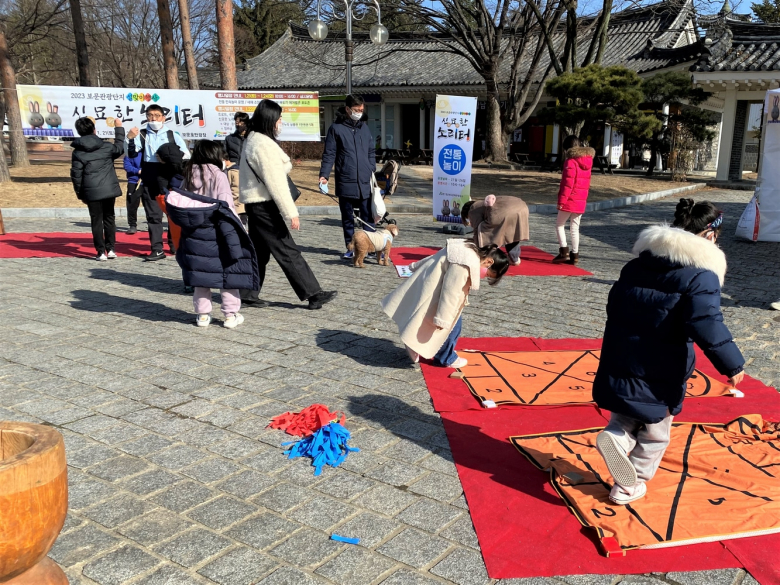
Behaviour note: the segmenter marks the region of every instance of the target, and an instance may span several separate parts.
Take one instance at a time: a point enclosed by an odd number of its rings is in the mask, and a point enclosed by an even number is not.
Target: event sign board
[[[434,134],[434,170],[433,193],[433,220],[452,223],[461,223],[460,212],[463,205],[470,199],[473,147],[475,136],[475,128],[477,104],[477,98],[458,96],[437,96],[436,100]]]
[[[776,163],[780,155],[780,89],[768,91],[764,102],[761,147],[755,195],[740,219],[737,229],[736,236],[757,241],[780,242],[780,165]]]
[[[160,105],[166,113],[166,126],[180,133],[185,140],[210,139],[222,140],[235,130],[233,118],[235,113],[241,111],[251,114],[262,99],[271,99],[283,107],[283,129],[280,141],[320,141],[319,97],[317,92],[226,91],[146,89],[26,85],[18,85],[17,89],[25,136],[78,137],[74,127],[76,119],[86,116],[94,120],[98,137],[113,138],[115,120],[120,119],[126,129],[144,124],[146,108],[153,104]]]

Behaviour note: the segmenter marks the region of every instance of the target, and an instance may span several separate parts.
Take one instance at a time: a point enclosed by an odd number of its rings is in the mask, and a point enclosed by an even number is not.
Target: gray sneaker
[[[616,436],[609,432],[605,431],[598,434],[596,441],[598,451],[602,456],[616,484],[625,487],[633,487],[637,482],[637,473],[635,468],[624,449],[618,444]]]

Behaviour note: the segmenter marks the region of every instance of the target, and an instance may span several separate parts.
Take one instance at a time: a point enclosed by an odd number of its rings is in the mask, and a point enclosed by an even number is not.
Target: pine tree
[[[256,56],[264,51],[277,41],[287,29],[289,21],[301,24],[308,20],[306,13],[306,6],[304,2],[292,2],[280,0],[247,0],[236,7],[234,19],[236,30],[236,57],[240,62]]]
[[[761,4],[752,4],[751,6],[754,13],[759,20],[765,24],[774,23],[780,23],[780,0],[762,0]]]
[[[603,67],[599,65],[589,65],[561,75],[548,81],[546,87],[547,94],[557,99],[558,105],[554,108],[546,108],[540,112],[540,118],[547,123],[555,123],[563,126],[567,134],[574,134],[581,137],[593,135],[597,124],[608,123],[619,131],[649,137],[653,131],[659,129],[661,125],[656,119],[641,112],[638,107],[644,98],[641,78],[633,71],[621,66]]]

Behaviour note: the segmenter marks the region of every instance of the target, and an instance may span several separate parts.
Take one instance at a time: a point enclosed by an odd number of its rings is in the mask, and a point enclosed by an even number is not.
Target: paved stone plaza
[[[441,422],[433,411],[421,373],[410,365],[394,327],[379,309],[379,300],[400,282],[391,266],[354,269],[339,258],[343,242],[338,219],[306,216],[296,237],[324,288],[339,290],[338,299],[320,311],[308,311],[297,299],[273,261],[262,297],[272,301],[271,308],[243,310],[247,321],[234,331],[220,327],[217,303],[211,328],[196,329],[190,296],[182,294],[180,271],[174,259],[153,263],[125,257],[104,264],[82,259],[0,259],[0,310],[5,324],[0,352],[0,418],[52,424],[65,435],[70,478],[70,515],[50,554],[66,571],[73,584],[141,584],[302,585],[325,583],[360,585],[490,584]],[[581,263],[594,277],[507,278],[496,288],[485,287],[473,295],[464,316],[463,336],[600,337],[606,298],[641,226],[672,219],[675,199],[585,215],[582,222]],[[736,242],[731,235],[750,193],[706,190],[695,194],[720,203],[727,215],[721,244],[731,263],[723,298],[725,318],[748,360],[747,373],[771,385],[780,380],[780,361],[776,360],[779,316],[767,304],[780,298],[780,248],[777,244]],[[316,478],[308,460],[287,461],[279,445],[291,437],[266,428],[271,416],[314,403],[345,411],[356,452],[338,469],[327,468]],[[587,576],[501,581],[506,585],[643,583],[747,585],[757,583],[742,570],[632,576]],[[401,246],[440,245],[445,238],[427,216],[398,216]],[[90,231],[87,220],[6,220],[8,231]],[[556,253],[553,216],[531,215],[531,244]],[[331,532],[362,538],[358,546],[329,541]]]

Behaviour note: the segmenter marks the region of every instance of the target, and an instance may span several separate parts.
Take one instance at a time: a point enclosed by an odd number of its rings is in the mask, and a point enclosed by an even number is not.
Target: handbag
[[[287,177],[287,182],[291,197],[294,203],[298,199],[301,194],[301,192],[292,180],[288,174]],[[268,188],[263,180],[254,169],[247,159],[246,160],[247,164],[253,173],[257,180]]]
[[[385,204],[382,195],[382,191],[378,184],[375,174],[373,172],[370,177],[371,197],[371,209],[375,224],[376,223],[383,219],[387,213]]]

